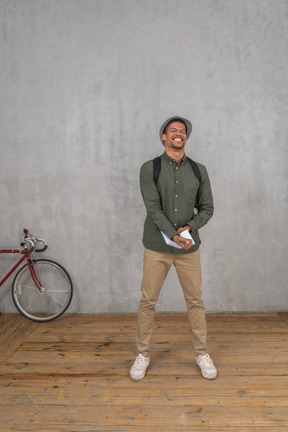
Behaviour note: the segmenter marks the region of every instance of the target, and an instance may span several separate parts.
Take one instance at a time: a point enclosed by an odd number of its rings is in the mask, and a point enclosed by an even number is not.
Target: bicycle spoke
[[[39,291],[40,290],[36,287],[35,283],[34,286],[23,285],[22,288],[23,286],[26,290],[27,287],[27,289],[31,289]]]
[[[51,296],[50,294],[46,292],[45,294],[49,297],[54,300],[62,306],[64,306],[64,304],[59,301],[61,300],[58,300],[55,296]]]
[[[55,285],[58,281],[60,281],[64,279],[61,277],[56,280],[53,280],[50,284],[46,283],[45,286],[48,287],[51,285]]]
[[[63,290],[58,289],[60,290],[53,290],[49,289],[49,293],[54,293],[52,292],[57,293],[63,293],[68,294],[68,290],[65,289]]]

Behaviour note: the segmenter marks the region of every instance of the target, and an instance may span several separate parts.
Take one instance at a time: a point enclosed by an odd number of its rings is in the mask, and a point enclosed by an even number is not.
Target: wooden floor
[[[19,315],[0,315],[0,431],[91,432],[105,431],[152,432],[170,431],[217,432],[288,432],[288,323],[287,314],[220,315],[207,315],[210,354],[218,367],[219,375],[216,381],[208,381],[201,377],[191,347],[187,316],[183,314],[157,314],[153,336],[153,353],[147,375],[141,382],[135,383],[129,379],[129,369],[134,360],[136,316],[131,314],[103,315],[65,315],[54,322],[41,324],[32,322]]]

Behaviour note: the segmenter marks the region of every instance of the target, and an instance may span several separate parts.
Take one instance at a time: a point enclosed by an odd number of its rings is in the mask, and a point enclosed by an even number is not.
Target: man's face
[[[164,141],[165,147],[176,149],[183,149],[186,143],[187,138],[185,125],[181,122],[177,121],[170,123],[166,129],[165,133],[162,136],[162,140]]]

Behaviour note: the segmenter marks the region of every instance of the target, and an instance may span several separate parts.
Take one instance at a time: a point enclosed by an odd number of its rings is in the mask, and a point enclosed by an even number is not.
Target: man
[[[152,159],[142,165],[140,172],[140,186],[142,195],[147,212],[143,233],[144,255],[143,277],[141,286],[142,296],[139,307],[137,321],[137,335],[136,340],[138,356],[130,370],[131,380],[138,381],[144,378],[150,359],[150,343],[154,322],[155,306],[165,279],[172,264],[174,265],[181,285],[187,306],[188,315],[196,359],[198,365],[204,378],[213,379],[217,378],[217,371],[212,360],[207,352],[206,339],[206,326],[205,311],[201,297],[201,269],[199,248],[200,244],[198,229],[205,225],[213,215],[213,198],[208,175],[205,167],[197,162],[199,180],[193,170],[191,162],[184,153],[185,146],[192,130],[192,125],[188,119],[177,116],[167,119],[160,129],[160,138],[166,150],[161,156],[161,167],[158,180],[154,178],[154,169]],[[162,232],[175,242],[178,248],[166,244]],[[191,234],[193,241],[185,235],[186,229]],[[197,205],[197,212],[193,211]]]

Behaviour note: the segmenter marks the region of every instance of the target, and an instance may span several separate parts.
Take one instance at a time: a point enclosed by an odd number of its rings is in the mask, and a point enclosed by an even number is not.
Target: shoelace
[[[136,358],[135,367],[137,369],[143,365],[145,368],[146,364],[146,361],[144,357],[145,356],[142,356],[141,354]]]
[[[202,356],[201,361],[202,363],[202,361],[206,363],[206,365],[211,366],[209,365],[214,364],[213,360],[210,358],[209,354],[204,354],[206,355]]]

